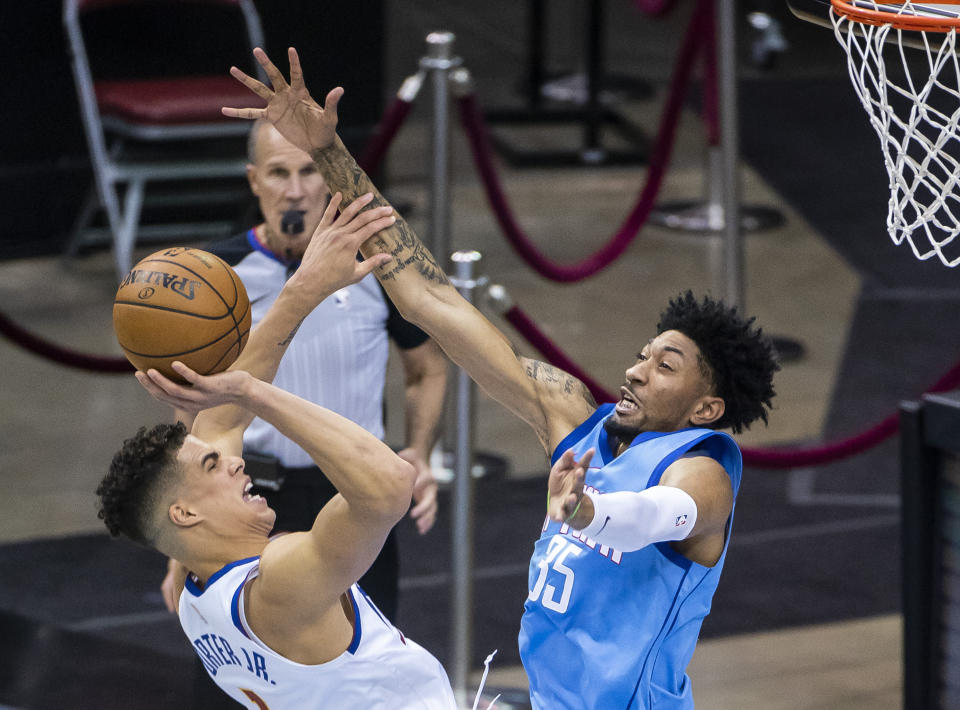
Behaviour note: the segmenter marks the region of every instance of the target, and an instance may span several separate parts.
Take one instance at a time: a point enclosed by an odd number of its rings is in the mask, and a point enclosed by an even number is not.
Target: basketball
[[[139,261],[121,282],[114,301],[113,321],[116,337],[127,358],[139,370],[155,369],[176,382],[184,381],[171,367],[172,361],[179,360],[198,373],[206,375],[223,371],[235,361],[246,343],[251,326],[250,303],[244,286],[231,267],[221,259],[205,251],[184,247],[175,247],[159,251]]]

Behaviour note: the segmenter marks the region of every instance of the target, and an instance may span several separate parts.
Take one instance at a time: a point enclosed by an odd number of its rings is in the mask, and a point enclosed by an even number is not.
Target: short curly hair
[[[114,455],[108,472],[95,491],[101,502],[98,517],[103,520],[111,535],[115,537],[122,535],[142,545],[155,547],[159,531],[156,520],[156,509],[178,468],[175,455],[185,441],[187,430],[183,423],[159,424],[149,429],[141,427],[134,436],[124,441],[121,449]]]
[[[671,330],[679,331],[695,342],[702,357],[700,364],[703,373],[711,383],[715,394],[724,400],[725,412],[712,426],[717,429],[729,428],[736,434],[758,419],[767,424],[767,411],[775,394],[772,375],[780,368],[774,346],[759,327],[753,328],[755,318],[744,319],[737,312],[736,307],[729,307],[720,301],[705,297],[699,302],[689,290],[671,301],[661,314],[657,329],[658,334]]]

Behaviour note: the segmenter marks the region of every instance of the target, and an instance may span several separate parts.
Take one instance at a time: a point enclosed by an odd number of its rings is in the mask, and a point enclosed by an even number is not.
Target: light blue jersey
[[[694,708],[689,678],[685,671],[693,653],[703,618],[708,614],[726,555],[726,545],[718,563],[708,569],[676,553],[668,543],[657,543],[627,554],[598,544],[564,525],[547,520],[532,557],[529,574],[529,591],[519,637],[520,654],[529,679],[533,710],[625,710],[630,709],[669,710]],[[639,491],[658,484],[665,468],[691,450],[718,460],[730,476],[735,500],[742,474],[741,454],[731,436],[711,430],[691,428],[669,433],[645,433],[637,436],[627,450],[614,459],[603,424],[615,405],[603,405],[555,448],[553,462],[570,448],[580,457],[590,447],[597,449],[584,483],[598,492]]]

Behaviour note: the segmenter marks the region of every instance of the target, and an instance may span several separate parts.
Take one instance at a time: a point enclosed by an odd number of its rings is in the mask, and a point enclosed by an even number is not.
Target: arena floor
[[[886,184],[875,139],[860,112],[830,37],[780,12],[792,48],[768,72],[745,66],[740,84],[744,202],[778,208],[785,216],[784,226],[745,237],[746,308],[769,333],[801,342],[806,354],[783,367],[771,424],[740,437],[745,447],[804,445],[858,432],[916,396],[955,361],[960,335],[945,327],[960,295],[953,272],[890,245],[885,232]],[[3,496],[0,500],[0,630],[4,657],[20,659],[0,666],[0,703],[13,708],[181,708],[190,701],[183,671],[191,652],[158,597],[163,560],[123,543],[108,541],[94,515],[93,491],[116,445],[139,426],[168,416],[131,378],[65,369],[0,340]],[[690,670],[698,707],[719,710],[870,710],[900,707],[899,527],[897,443],[893,440],[861,456],[819,467],[780,471],[747,468],[725,575]],[[522,308],[593,377],[613,389],[636,350],[653,332],[661,305],[682,289],[721,291],[723,283],[714,268],[720,240],[649,226],[617,263],[593,278],[565,286],[535,276],[506,243],[486,203],[461,132],[455,130],[453,150],[451,247],[482,251],[481,272],[505,287]],[[477,482],[476,659],[500,648],[490,682],[497,687],[523,688],[514,644],[525,587],[525,561],[540,527],[545,459],[534,437],[495,404],[479,395],[475,417],[477,450],[506,459],[507,473]],[[643,166],[565,169],[513,168],[499,161],[504,185],[520,223],[552,259],[566,263],[593,252],[615,231],[644,183]],[[63,264],[56,256],[0,262],[0,301],[6,314],[38,334],[87,353],[116,354],[110,311],[115,284],[110,254],[95,251]],[[521,7],[408,0],[389,4],[389,80],[393,86],[415,69],[427,31],[450,28],[485,106],[515,103],[522,56]],[[446,661],[449,623],[449,504],[447,496],[436,530],[423,539],[403,524],[400,628]],[[660,112],[672,57],[687,10],[654,22],[624,3],[611,3],[610,67],[643,79],[655,89],[652,98],[620,97],[616,107],[652,134]],[[412,224],[426,230],[428,197],[429,96],[424,95],[390,152],[389,197],[409,207]],[[682,116],[677,146],[659,203],[703,198],[705,136],[692,101]],[[570,128],[511,134],[544,145],[578,139]],[[553,57],[565,57],[558,45],[577,35],[569,20],[555,29]],[[398,411],[401,377],[392,368],[387,390],[394,411]],[[516,331],[487,309],[523,352],[532,352]],[[402,433],[397,416],[389,421],[388,441],[399,443]]]

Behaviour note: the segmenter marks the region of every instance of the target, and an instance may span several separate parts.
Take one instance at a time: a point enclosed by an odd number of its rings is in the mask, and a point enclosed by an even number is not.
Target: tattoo
[[[567,395],[580,398],[595,407],[596,403],[594,398],[589,389],[583,382],[568,373],[545,362],[529,360],[526,367],[526,373],[531,379],[551,385],[555,385]]]
[[[423,244],[409,225],[399,214],[397,220],[391,228],[380,233],[372,242],[377,252],[393,255],[393,260],[378,270],[378,277],[385,282],[394,279],[408,267],[413,266],[422,277],[430,282],[447,285],[449,281],[436,259]],[[312,151],[310,156],[318,166],[331,190],[343,192],[345,204],[368,192],[375,195],[368,208],[389,206],[389,202],[384,198],[338,139],[329,147]]]
[[[579,386],[579,396],[588,403],[590,407],[595,408],[597,405],[596,400],[589,388],[581,381],[578,380]]]
[[[278,346],[282,347],[286,347],[292,340],[301,326],[304,319],[301,319],[288,335],[288,336],[281,341],[278,342]]]

